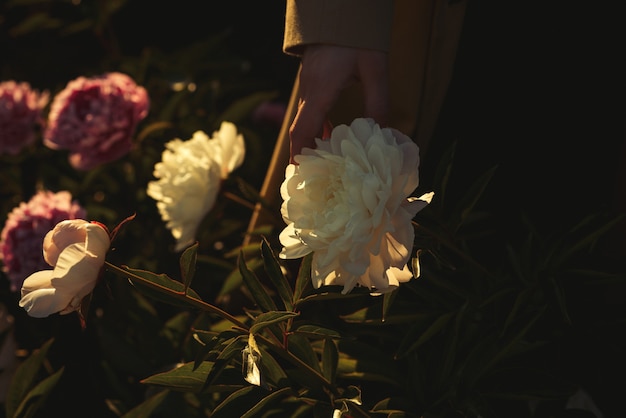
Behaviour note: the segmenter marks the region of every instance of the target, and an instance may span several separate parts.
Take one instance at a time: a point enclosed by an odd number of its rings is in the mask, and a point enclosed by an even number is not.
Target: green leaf
[[[295,333],[304,335],[304,336],[316,338],[324,338],[328,337],[333,338],[340,338],[341,334],[334,330],[315,325],[306,324],[300,325],[294,330]]]
[[[313,349],[308,339],[301,335],[295,334],[290,334],[288,337],[288,343],[289,351],[292,353],[306,364],[317,372],[321,372],[318,358]]]
[[[389,414],[386,416],[401,417],[408,416],[407,411],[411,411],[415,409],[415,405],[411,403],[406,399],[402,398],[386,398],[373,405],[372,412],[380,413],[384,413]]]
[[[187,248],[183,253],[180,258],[180,266],[181,276],[183,283],[185,293],[190,286],[194,276],[196,267],[197,255],[198,241],[195,244]]]
[[[405,384],[397,374],[393,368],[385,368],[381,366],[374,360],[351,358],[344,358],[340,357],[337,366],[337,374],[340,378],[349,380],[350,381],[359,380],[383,383],[383,384],[398,388],[404,388]]]
[[[384,322],[386,319],[389,312],[389,310],[395,298],[398,293],[397,291],[391,291],[393,292],[388,292],[383,295],[383,302],[382,321]]]
[[[247,335],[241,335],[223,342],[222,344],[226,343],[226,345],[219,354],[211,370],[207,376],[204,384],[203,389],[214,383],[219,376],[229,364],[235,356],[240,357],[242,350],[246,343],[247,339]]]
[[[255,301],[262,310],[266,312],[269,311],[276,311],[277,307],[258,278],[247,266],[242,252],[240,252],[238,259],[238,266],[245,284]]]
[[[337,348],[334,342],[331,338],[325,338],[322,359],[322,372],[323,374],[329,382],[334,383],[334,379],[335,380],[338,362],[338,353]]]
[[[447,190],[453,166],[453,161],[455,156],[457,143],[453,142],[451,146],[447,148],[440,158],[436,168],[433,184],[439,185],[437,189],[438,199],[434,199],[429,206],[434,207],[439,213],[444,204],[447,194]]]
[[[289,386],[284,388],[280,389],[273,392],[269,395],[265,397],[250,409],[243,414],[240,418],[251,418],[257,416],[263,409],[274,401],[278,398],[282,397],[286,394],[291,394],[292,389]]]
[[[243,278],[239,268],[234,268],[224,281],[224,282],[218,294],[217,299],[218,302],[223,299],[232,292],[240,288],[243,282]],[[254,258],[246,262],[248,267],[252,272],[259,268],[263,266],[263,260],[260,258]],[[255,244],[254,247],[257,248],[258,253],[258,245]]]
[[[548,281],[552,286],[554,290],[554,294],[556,298],[559,307],[564,321],[568,325],[572,326],[572,321],[568,311],[564,289],[558,284],[554,277],[549,277]]]
[[[158,274],[148,271],[138,269],[134,269],[123,266],[122,269],[130,273],[126,276],[132,285],[148,296],[155,300],[161,301],[173,305],[181,307],[197,307],[194,304],[180,297],[185,294],[197,300],[201,300],[200,296],[192,289],[185,289],[185,286],[180,282],[172,279],[165,274]],[[155,286],[150,286],[133,276],[137,276],[153,284]]]
[[[267,384],[271,384],[275,387],[283,387],[289,385],[288,377],[282,367],[270,353],[261,346],[258,346],[259,350],[261,353],[261,358],[260,367],[262,376]]]
[[[400,357],[404,356],[415,350],[427,341],[443,330],[454,315],[454,312],[449,312],[439,316],[425,331],[422,331],[418,339],[407,348],[404,347],[409,343],[410,339],[414,333],[413,332],[409,333],[401,345],[397,355]]]
[[[265,269],[277,292],[284,304],[286,310],[293,310],[293,293],[277,259],[266,238],[264,236],[261,243],[261,252],[264,263]]]
[[[55,339],[50,339],[43,344],[40,348],[32,353],[17,369],[6,394],[5,409],[7,417],[13,417],[22,401],[32,386],[34,386],[34,382],[52,344]]]
[[[164,400],[166,399],[170,392],[170,391],[166,389],[161,391],[135,407],[121,417],[122,418],[150,418],[155,410],[155,409],[159,407]]]
[[[178,391],[189,392],[198,392],[202,389],[207,377],[214,366],[214,362],[204,361],[194,371],[194,362],[186,363],[169,371],[153,375],[141,380],[141,383],[160,386]]]
[[[299,271],[298,272],[294,289],[293,301],[294,305],[298,305],[304,292],[307,287],[311,285],[311,269],[313,253],[311,253],[302,258],[302,259]]]
[[[58,381],[63,373],[64,369],[62,366],[58,371],[44,379],[31,390],[23,400],[15,412],[11,417],[16,418],[29,418],[33,417],[44,403],[56,386]]]
[[[264,328],[272,324],[287,320],[294,317],[300,315],[296,312],[284,311],[269,311],[261,314],[255,318],[250,328],[250,333],[256,334]]]
[[[457,231],[468,218],[470,213],[471,213],[482,196],[488,184],[491,180],[497,169],[497,166],[492,168],[478,177],[478,179],[470,187],[465,196],[460,200],[454,213],[459,213],[456,228]]]
[[[198,350],[195,357],[195,367],[197,367],[212,354],[217,350],[216,347],[243,334],[239,331],[229,329],[221,332],[197,330],[193,330],[193,338],[202,345]]]
[[[260,394],[268,392],[254,385],[250,385],[242,388],[229,395],[229,396],[214,409],[211,415],[212,418],[220,418],[222,417],[227,418],[238,417],[258,402],[259,396]]]

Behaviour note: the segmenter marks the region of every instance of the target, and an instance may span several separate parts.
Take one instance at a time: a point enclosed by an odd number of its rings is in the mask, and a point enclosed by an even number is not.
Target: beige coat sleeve
[[[394,0],[287,0],[286,6],[285,27],[283,50],[287,54],[300,56],[305,45],[322,43],[361,48],[388,51],[390,44]]]

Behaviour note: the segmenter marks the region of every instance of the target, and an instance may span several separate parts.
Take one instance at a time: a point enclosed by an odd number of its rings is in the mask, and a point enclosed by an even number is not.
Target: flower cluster
[[[42,241],[45,235],[58,223],[65,220],[85,217],[86,211],[77,202],[73,201],[70,193],[66,191],[55,193],[48,191],[40,191],[27,202],[23,202],[10,212],[0,235],[0,258],[3,263],[3,270],[9,278],[11,290],[15,291],[19,290],[25,278],[34,272],[45,268],[47,265],[42,255]]]
[[[429,203],[433,195],[429,193],[419,198],[409,197],[418,186],[419,149],[411,139],[397,130],[389,128],[382,129],[370,119],[358,118],[349,125],[341,125],[334,128],[328,140],[316,139],[317,149],[306,148],[294,158],[299,165],[289,164],[280,190],[283,200],[281,212],[287,227],[279,234],[283,248],[279,257],[287,259],[298,258],[313,252],[311,275],[315,288],[325,285],[342,285],[344,294],[349,292],[357,285],[368,287],[373,294],[385,293],[414,277],[406,265],[413,247],[414,231],[411,218]]]
[[[69,82],[65,88],[54,97],[48,116],[48,121],[44,136],[44,144],[51,149],[69,149],[69,161],[74,168],[80,170],[88,170],[105,163],[116,160],[129,152],[132,146],[132,138],[139,122],[147,116],[149,108],[149,100],[146,90],[137,84],[127,75],[115,71],[91,78],[81,77]]]
[[[0,83],[0,154],[17,155],[21,150],[35,142],[36,138],[36,129],[43,126],[44,121],[42,110],[48,102],[49,96],[48,92],[41,93],[31,88],[30,84],[25,82],[6,81]]]
[[[80,219],[61,221],[50,231],[45,236],[43,242],[43,256],[47,264],[55,268],[34,272],[23,283],[19,305],[32,317],[43,318],[55,313],[66,314],[78,310],[84,297],[92,292],[96,284],[105,261],[105,257],[110,245],[110,238],[107,229],[99,223],[93,223]]]
[[[166,149],[162,154],[162,161],[157,163],[154,168],[154,175],[158,180],[150,182],[147,189],[147,194],[157,201],[157,207],[162,218],[167,223],[167,227],[177,241],[175,250],[179,251],[193,243],[199,223],[214,205],[222,180],[226,179],[230,173],[242,164],[245,154],[245,143],[242,135],[237,133],[236,126],[229,122],[222,122],[219,131],[214,132],[211,139],[202,131],[196,131],[189,140],[174,139],[166,144]]]

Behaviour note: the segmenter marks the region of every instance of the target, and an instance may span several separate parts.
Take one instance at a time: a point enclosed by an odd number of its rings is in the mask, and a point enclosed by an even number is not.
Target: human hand
[[[364,95],[364,117],[371,117],[382,126],[386,125],[388,116],[389,96],[388,63],[387,53],[373,50],[321,44],[308,46],[304,51],[300,76],[300,95],[297,113],[290,127],[290,162],[294,163],[294,156],[301,153],[302,147],[314,148],[316,137],[323,138],[328,136],[332,127],[327,115],[339,97],[341,91],[356,81],[361,83]]]

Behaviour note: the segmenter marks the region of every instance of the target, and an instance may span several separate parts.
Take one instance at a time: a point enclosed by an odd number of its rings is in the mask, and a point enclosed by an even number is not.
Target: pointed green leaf
[[[440,332],[446,326],[453,316],[455,312],[449,312],[439,316],[424,332],[422,332],[418,339],[407,348],[403,349],[402,347],[409,343],[407,339],[401,344],[401,348],[398,353],[398,357],[402,357],[415,350],[435,335]]]
[[[277,311],[275,304],[258,278],[247,266],[242,252],[241,251],[238,260],[238,266],[245,284],[258,306],[264,311]]]
[[[268,392],[254,385],[248,385],[232,393],[214,409],[211,415],[212,418],[220,418],[222,417],[227,418],[238,417],[255,404],[257,403],[261,393],[266,393]]]
[[[440,211],[444,204],[447,194],[447,189],[453,166],[453,162],[456,151],[457,142],[453,142],[451,146],[447,148],[440,158],[436,168],[433,184],[438,185],[437,190],[438,199],[435,199],[428,205]]]
[[[415,405],[405,398],[386,398],[380,401],[372,408],[372,412],[379,414],[385,413],[388,418],[402,418],[406,417],[411,416],[407,411],[412,411],[415,407]]]
[[[219,376],[230,363],[235,356],[239,357],[241,356],[241,352],[247,341],[247,335],[240,335],[235,338],[233,338],[222,343],[226,345],[219,354],[213,365],[213,366],[206,378],[203,388],[204,389],[214,383]]]
[[[242,275],[239,268],[235,268],[227,277],[224,282],[219,292],[217,297],[218,301],[226,296],[232,292],[240,288],[243,282]],[[246,263],[248,267],[252,272],[259,268],[263,265],[263,260],[260,258],[252,258],[254,259],[247,260]]]
[[[32,353],[16,370],[6,394],[5,409],[7,417],[13,417],[22,401],[28,392],[35,384],[35,380],[42,365],[46,358],[48,351],[54,340],[50,339],[43,344],[40,348]]]
[[[284,311],[269,311],[261,314],[255,318],[250,328],[250,333],[255,334],[259,332],[264,328],[272,324],[287,320],[294,317],[300,315],[296,312]]]
[[[568,311],[565,294],[563,289],[557,282],[554,277],[550,277],[548,280],[552,286],[554,290],[554,294],[557,300],[564,322],[568,325],[572,325],[572,321]]]
[[[398,292],[396,291],[390,291],[392,292],[388,292],[383,295],[383,302],[382,319],[383,323],[385,321],[390,308]]]
[[[240,418],[250,418],[257,417],[263,411],[265,407],[269,405],[275,400],[286,395],[291,393],[292,389],[290,387],[286,387],[270,393],[269,395],[265,397],[250,409],[243,414]]]
[[[333,338],[340,338],[341,334],[334,330],[315,325],[305,324],[297,327],[294,332],[306,336],[316,338],[324,338],[328,337]]]
[[[56,386],[65,368],[58,369],[58,371],[44,379],[33,388],[22,401],[12,417],[17,418],[31,418],[38,412]]]
[[[293,310],[293,293],[277,259],[266,238],[264,236],[261,243],[261,252],[264,263],[265,269],[277,292],[284,304],[286,310]]]
[[[332,383],[334,383],[334,379],[335,380],[338,362],[338,353],[337,348],[334,342],[331,338],[325,338],[322,359],[322,372],[326,379]]]
[[[195,244],[187,248],[182,254],[179,261],[180,265],[181,276],[183,283],[185,292],[190,286],[196,271],[198,241]]]
[[[313,253],[311,253],[302,258],[296,281],[294,288],[293,302],[295,306],[299,303],[306,288],[311,285],[311,269]]]
[[[467,193],[460,199],[455,211],[458,216],[458,224],[454,227],[458,230],[467,219],[469,215],[474,209],[486,189],[488,184],[494,175],[498,167],[496,166],[479,176],[477,180],[471,185]]]
[[[383,383],[395,387],[402,388],[404,385],[400,376],[395,376],[393,368],[388,368],[384,370],[380,365],[376,364],[375,360],[350,358],[344,358],[340,357],[337,366],[337,375],[344,379],[352,381],[360,379],[366,381]]]
[[[184,364],[171,370],[153,375],[141,380],[141,383],[160,386],[178,391],[191,392],[199,392],[203,387],[204,383],[212,368],[214,363],[207,361],[203,361],[194,371],[194,362]]]
[[[261,363],[260,361],[261,374],[265,377],[264,379],[268,385],[272,385],[274,387],[283,387],[289,385],[288,377],[282,367],[270,353],[261,346],[258,347],[261,353]]]
[[[519,313],[521,309],[528,306],[528,302],[532,295],[535,290],[532,288],[525,288],[518,293],[506,319],[501,332],[501,336],[505,334],[509,329],[512,323],[519,319]]]
[[[197,300],[201,300],[200,296],[192,289],[185,289],[185,286],[180,282],[172,279],[165,274],[158,274],[148,271],[123,267],[123,270],[129,272],[126,276],[132,284],[144,294],[156,300],[164,302],[173,305],[183,307],[194,307],[196,306],[184,299],[180,296],[185,294]],[[141,279],[152,283],[152,286],[142,281]]]
[[[160,406],[162,402],[166,399],[170,392],[169,390],[165,389],[156,394],[135,407],[121,417],[122,418],[149,418],[153,416],[153,412]]]
[[[289,351],[291,352],[302,361],[317,372],[321,372],[318,358],[313,349],[308,339],[301,335],[295,334],[290,334],[288,337],[288,343]]]

